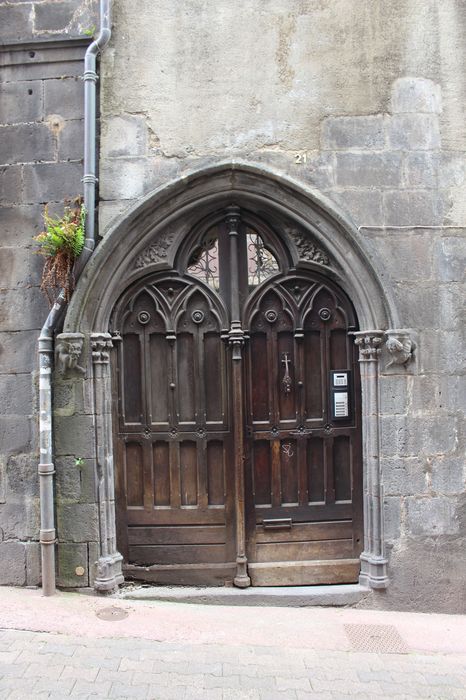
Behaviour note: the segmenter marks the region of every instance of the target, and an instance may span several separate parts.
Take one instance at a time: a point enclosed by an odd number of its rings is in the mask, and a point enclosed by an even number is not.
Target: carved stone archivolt
[[[57,336],[56,343],[56,365],[59,372],[65,376],[74,372],[82,376],[86,373],[84,368],[78,364],[83,350],[84,335],[80,333],[62,333]]]
[[[385,332],[386,342],[385,344],[391,360],[387,363],[386,368],[388,368],[395,365],[407,367],[405,366],[414,359],[413,355],[415,347],[415,342],[411,339],[409,330],[404,329],[390,329]]]
[[[157,241],[149,245],[136,259],[134,267],[138,269],[144,268],[152,264],[158,263],[165,260],[168,256],[169,249],[174,239],[174,231],[167,231],[161,235]]]
[[[322,249],[317,246],[307,233],[294,228],[288,228],[286,231],[294,243],[298,251],[299,258],[304,261],[314,262],[326,266],[330,266],[330,261],[329,257]]]

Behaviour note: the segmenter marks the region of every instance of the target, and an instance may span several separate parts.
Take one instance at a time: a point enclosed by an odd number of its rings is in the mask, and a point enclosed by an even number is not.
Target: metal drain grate
[[[391,625],[359,624],[344,624],[345,631],[354,650],[360,652],[382,653],[405,654],[409,652],[409,648],[404,641],[395,627]]]

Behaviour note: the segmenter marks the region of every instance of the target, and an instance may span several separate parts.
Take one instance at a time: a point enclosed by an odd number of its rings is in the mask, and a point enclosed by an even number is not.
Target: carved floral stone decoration
[[[300,259],[306,261],[315,262],[326,266],[330,266],[330,260],[327,254],[318,247],[307,234],[296,229],[288,228],[287,232],[297,247]]]
[[[144,268],[152,264],[160,262],[167,258],[169,249],[174,239],[174,232],[168,231],[160,236],[158,240],[147,247],[137,258],[135,262],[135,268],[139,269]]]

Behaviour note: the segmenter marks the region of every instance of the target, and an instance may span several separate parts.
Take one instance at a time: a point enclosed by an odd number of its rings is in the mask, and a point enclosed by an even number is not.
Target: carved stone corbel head
[[[59,372],[65,376],[73,372],[73,371],[84,377],[86,370],[78,364],[79,359],[82,353],[83,347],[84,335],[80,333],[62,333],[57,336],[56,341],[56,365]]]
[[[411,339],[409,330],[405,329],[390,329],[385,332],[386,341],[385,346],[390,356],[390,360],[386,366],[387,369],[394,365],[405,366],[413,360],[413,355],[415,347],[415,342]]]

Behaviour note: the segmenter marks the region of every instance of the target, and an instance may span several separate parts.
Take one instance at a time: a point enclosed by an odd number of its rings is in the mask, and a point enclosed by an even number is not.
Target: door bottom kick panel
[[[346,559],[320,560],[292,562],[286,561],[270,563],[249,563],[248,570],[253,586],[281,586],[331,584],[357,583],[360,570],[360,563],[359,559]]]
[[[225,563],[201,564],[181,564],[141,566],[133,564],[123,564],[123,573],[126,580],[134,580],[157,584],[166,585],[216,586],[231,585],[236,572],[236,562],[227,562]]]

